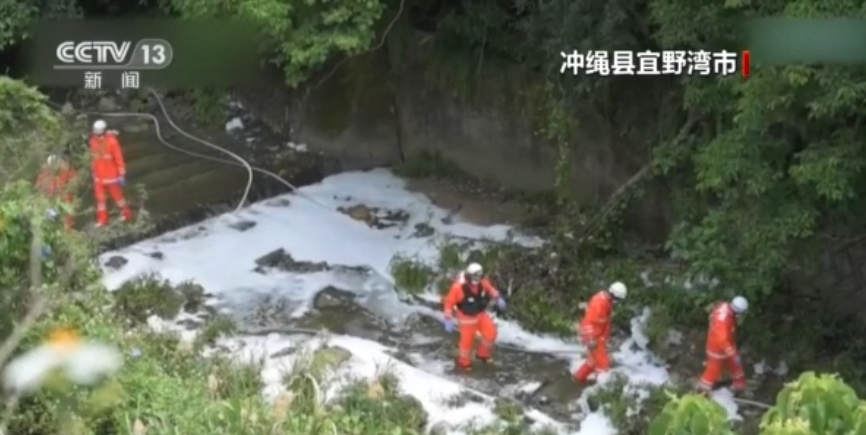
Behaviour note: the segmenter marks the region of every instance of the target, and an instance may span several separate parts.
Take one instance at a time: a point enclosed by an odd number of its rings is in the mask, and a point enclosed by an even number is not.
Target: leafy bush
[[[435,271],[421,261],[403,256],[395,256],[392,260],[390,266],[390,273],[394,278],[396,286],[401,291],[407,292],[411,294],[417,294],[423,292],[431,282],[435,275]]]
[[[670,394],[665,389],[650,385],[635,386],[627,384],[627,378],[615,373],[615,377],[599,387],[600,388],[588,397],[588,403],[591,410],[602,409],[620,433],[624,435],[636,434],[645,434],[650,421],[659,413],[670,399]]]
[[[115,293],[115,305],[116,313],[131,323],[145,323],[148,317],[155,315],[161,318],[170,319],[175,317],[180,313],[185,301],[184,296],[173,287],[168,281],[151,274],[138,277],[123,284]]]
[[[817,434],[838,435],[860,433],[866,426],[866,401],[861,400],[852,388],[835,375],[818,375],[812,372],[805,372],[795,381],[785,386],[778,396],[775,405],[764,414],[760,426],[760,435],[790,435]],[[686,395],[681,397],[672,397],[661,412],[652,422],[647,433],[651,435],[674,435],[683,434],[706,435],[734,435],[728,424],[726,412],[721,406],[701,395]]]

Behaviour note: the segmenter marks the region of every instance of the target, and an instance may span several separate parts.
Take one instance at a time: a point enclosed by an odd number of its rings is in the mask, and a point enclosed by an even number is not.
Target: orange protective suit
[[[485,277],[476,284],[471,283],[463,273],[459,278],[453,283],[443,302],[444,313],[445,319],[450,320],[455,309],[460,335],[458,348],[457,367],[465,369],[470,368],[472,363],[472,353],[475,342],[476,334],[480,334],[480,341],[477,351],[478,360],[487,361],[491,359],[492,349],[498,333],[496,325],[486,311],[491,301],[499,298],[500,294]]]
[[[115,134],[109,132],[101,135],[91,135],[89,140],[92,159],[92,167],[94,182],[94,189],[96,204],[97,225],[107,225],[109,218],[107,204],[106,189],[120,209],[124,220],[130,220],[133,214],[125,200],[120,182],[125,176],[126,171],[125,164],[120,144]]]
[[[715,305],[709,316],[709,327],[706,350],[707,359],[705,370],[699,382],[699,388],[709,391],[715,386],[722,374],[723,369],[726,364],[731,374],[733,382],[733,390],[745,390],[745,377],[736,345],[735,336],[737,321],[735,313],[729,302],[722,302]]]
[[[76,171],[65,162],[61,162],[56,165],[47,164],[43,166],[36,180],[35,186],[45,195],[54,198],[58,198],[63,202],[71,205],[74,201],[74,192],[71,191],[70,186],[71,182],[76,178]],[[74,225],[74,219],[72,215],[67,214],[64,218],[65,228],[72,229]]]
[[[580,339],[589,349],[587,360],[574,374],[574,378],[581,383],[587,382],[590,375],[596,372],[602,373],[610,370],[610,359],[607,352],[607,342],[610,335],[613,310],[613,297],[606,291],[600,291],[591,298],[587,306],[585,315],[582,320],[577,326],[577,330]]]

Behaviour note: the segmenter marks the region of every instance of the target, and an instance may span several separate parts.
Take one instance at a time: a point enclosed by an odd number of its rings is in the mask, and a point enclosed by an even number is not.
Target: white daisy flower
[[[53,332],[48,341],[12,360],[5,369],[3,376],[4,387],[19,393],[32,393],[39,389],[48,376],[57,369],[70,381],[80,385],[93,385],[105,376],[116,372],[122,366],[122,355],[116,348],[100,343],[81,339],[75,331],[67,330],[61,330]]]

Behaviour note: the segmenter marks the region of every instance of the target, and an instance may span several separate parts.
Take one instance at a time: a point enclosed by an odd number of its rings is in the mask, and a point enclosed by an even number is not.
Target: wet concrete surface
[[[88,125],[99,119],[106,120],[109,129],[118,131],[127,167],[125,194],[134,211],[144,207],[152,221],[157,222],[164,218],[182,216],[192,211],[216,204],[225,204],[233,199],[235,208],[249,179],[249,172],[233,158],[225,153],[197,142],[177,132],[166,120],[161,112],[151,114],[158,118],[161,136],[178,150],[165,145],[159,138],[152,120],[144,118],[88,115]],[[285,139],[271,132],[236,104],[225,108],[225,121],[236,117],[243,119],[244,129],[227,132],[223,123],[209,127],[203,127],[176,114],[190,111],[166,98],[165,102],[174,123],[190,134],[236,153],[253,164],[279,173],[273,153],[290,152]],[[82,228],[92,225],[94,218],[93,184],[86,176],[78,196],[82,204],[77,221]],[[284,188],[269,177],[254,172],[254,185],[258,190],[279,190],[273,194],[284,192]],[[133,112],[117,105],[115,101],[124,101],[125,97],[108,94],[103,99],[112,100],[110,112]],[[53,104],[58,108],[64,103],[62,94],[56,93],[52,95]],[[110,198],[109,207],[113,222],[120,215]],[[83,139],[81,144],[76,146],[75,153],[87,153],[87,145]],[[186,153],[181,150],[230,162],[231,163],[210,160]],[[289,182],[301,184],[319,180],[319,175],[313,180],[294,180],[289,176]],[[78,167],[81,173],[89,175],[90,167]],[[313,166],[308,158],[303,164]],[[310,174],[304,173],[301,178],[310,178]],[[98,110],[89,106],[83,110]],[[82,130],[82,136],[89,132]]]
[[[198,205],[223,200],[227,195],[243,188],[248,180],[247,171],[240,167],[191,156],[165,146],[158,138],[151,122],[137,119],[109,119],[109,127],[120,131],[119,138],[121,142],[127,167],[125,195],[135,210],[144,205],[151,218],[156,219],[169,214],[182,213]],[[219,156],[216,151],[175,133],[167,140],[177,147],[201,154],[225,159],[229,156]],[[218,145],[237,150],[238,146],[228,134],[223,133],[221,137],[213,132],[208,133],[190,131],[197,136],[201,135]],[[92,186],[85,186],[81,196],[84,207],[93,207]],[[125,132],[125,127],[133,125],[137,130],[146,126],[145,131]],[[89,213],[81,218],[83,222],[93,221]],[[109,207],[117,216],[117,210],[109,200]],[[144,195],[140,195],[139,184],[144,190]]]

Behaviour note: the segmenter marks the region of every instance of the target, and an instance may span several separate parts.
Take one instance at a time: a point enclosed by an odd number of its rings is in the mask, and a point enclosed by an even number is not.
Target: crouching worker
[[[48,214],[49,218],[53,219],[57,218],[60,214],[64,214],[64,224],[67,229],[72,229],[74,225],[74,218],[71,212],[71,207],[74,202],[74,193],[72,190],[72,183],[75,179],[77,175],[65,156],[55,155],[50,155],[42,167],[35,183],[37,188],[46,196],[53,199],[58,199],[70,209],[66,211],[59,211],[53,208],[48,210]]]
[[[585,316],[576,326],[576,331],[581,342],[587,347],[588,353],[586,361],[574,374],[575,381],[585,384],[593,373],[600,374],[609,371],[611,367],[610,360],[607,350],[607,342],[610,337],[613,308],[616,302],[624,299],[627,295],[627,288],[622,282],[615,282],[606,290],[599,291],[591,298],[587,306]]]
[[[715,305],[710,314],[706,350],[706,363],[705,370],[698,383],[699,390],[708,392],[715,388],[725,367],[729,370],[732,380],[732,389],[737,392],[746,390],[746,380],[741,360],[736,344],[735,336],[738,318],[748,310],[749,304],[745,297],[737,296],[729,302],[720,302]]]
[[[454,332],[454,324],[452,319],[455,309],[460,336],[459,341],[459,352],[456,363],[458,369],[471,370],[473,349],[477,333],[481,336],[476,355],[481,362],[492,362],[492,349],[497,336],[497,327],[486,311],[491,302],[495,301],[500,309],[505,309],[505,302],[500,294],[483,274],[483,269],[480,264],[472,263],[460,275],[451,287],[443,302],[446,332]]]

